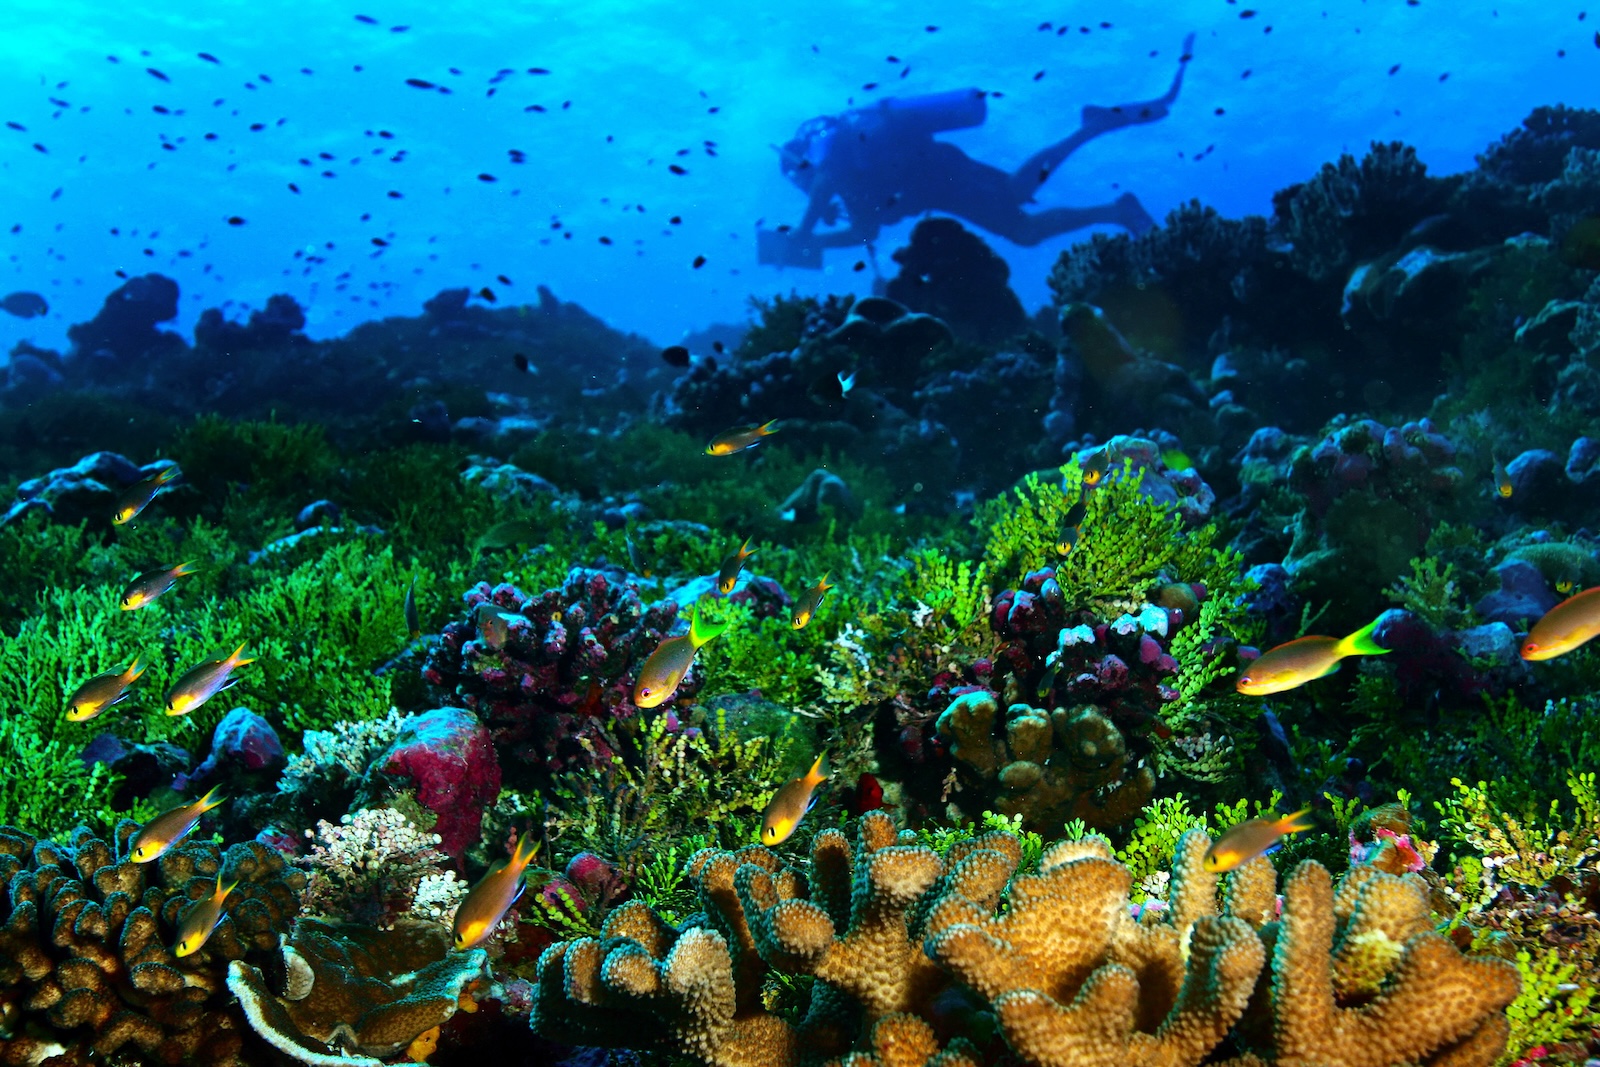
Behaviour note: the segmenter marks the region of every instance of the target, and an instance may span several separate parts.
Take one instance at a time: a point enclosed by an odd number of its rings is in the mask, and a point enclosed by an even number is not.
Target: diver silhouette
[[[1177,98],[1195,37],[1188,35],[1171,86],[1159,99],[1107,107],[1084,106],[1078,131],[1032,155],[1011,173],[974,159],[957,146],[935,139],[937,133],[980,126],[986,118],[986,92],[974,88],[915,97],[883,99],[873,106],[808,120],[779,151],[782,173],[810,197],[806,211],[798,226],[758,231],[758,259],[761,264],[821,269],[823,249],[866,244],[870,253],[882,227],[928,212],[945,212],[1022,246],[1034,246],[1049,238],[1099,223],[1115,224],[1138,235],[1155,224],[1132,192],[1107,203],[1085,207],[1053,207],[1031,212],[1024,210],[1036,191],[1075,150],[1104,133],[1165,118]],[[844,228],[818,231],[818,225],[835,226],[844,215]]]

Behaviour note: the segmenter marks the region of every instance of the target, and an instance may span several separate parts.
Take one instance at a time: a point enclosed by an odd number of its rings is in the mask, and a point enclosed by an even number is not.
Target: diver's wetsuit
[[[1079,147],[1103,133],[1164,118],[1178,95],[1194,37],[1190,34],[1169,92],[1155,100],[1111,107],[1084,107],[1080,129],[1032,156],[1011,173],[973,159],[955,145],[935,139],[934,132],[975,125],[983,121],[983,93],[970,89],[968,102],[955,93],[906,101],[889,100],[830,119],[813,120],[781,151],[785,173],[811,197],[804,218],[784,242],[763,239],[762,261],[820,266],[819,249],[873,243],[883,226],[929,212],[946,212],[1022,246],[1034,246],[1051,237],[1097,223],[1111,223],[1140,234],[1155,224],[1131,192],[1108,203],[1081,208],[1057,207],[1031,212],[1023,210],[1041,184]],[[912,117],[919,100],[935,100],[964,114],[942,126]],[[835,222],[841,206],[848,221],[845,229],[816,232],[818,224]]]

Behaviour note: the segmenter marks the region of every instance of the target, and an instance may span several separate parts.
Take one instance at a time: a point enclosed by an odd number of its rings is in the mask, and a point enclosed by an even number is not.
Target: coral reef
[[[287,868],[281,855],[257,843],[235,844],[224,851],[207,842],[187,842],[148,866],[121,859],[138,824],[126,820],[117,829],[115,846],[81,829],[65,844],[39,840],[13,827],[0,828],[0,874],[7,886],[3,898],[7,916],[0,942],[0,1055],[7,1063],[98,1062],[119,1056],[125,1062],[243,1064],[241,1026],[231,1010],[223,972],[229,962],[270,955],[293,920],[305,875]],[[179,960],[168,945],[179,916],[190,903],[210,896],[219,875],[238,881],[224,918],[201,952]]]
[[[174,353],[186,347],[181,338],[170,332],[157,329],[158,324],[175,319],[178,313],[179,288],[177,283],[161,274],[151,273],[130,279],[108,295],[100,312],[90,321],[69,327],[68,335],[73,344],[75,359],[72,364],[75,376],[92,379],[111,372],[120,375],[135,371],[133,364]]]
[[[981,239],[953,218],[937,217],[921,219],[913,229],[908,244],[896,250],[891,256],[901,269],[887,284],[883,294],[912,311],[933,316],[947,323],[958,337],[984,344],[997,344],[1023,331],[1029,325],[1021,303],[1008,285],[1010,266]]]
[[[1192,831],[1178,845],[1167,906],[1136,922],[1127,906],[1130,875],[1099,838],[1062,842],[1044,850],[1037,873],[1014,874],[1022,856],[1015,836],[996,832],[952,845],[945,855],[898,839],[886,817],[863,816],[854,849],[838,830],[815,837],[809,883],[765,848],[700,853],[690,864],[706,912],[678,930],[638,903],[610,915],[601,936],[554,945],[541,956],[532,1024],[542,1034],[585,1043],[668,1049],[711,1065],[799,1064],[869,1045],[883,1052],[883,1026],[904,1033],[927,1054],[937,1047],[932,1023],[948,1019],[964,993],[994,1013],[1005,1042],[1021,1061],[1045,1067],[1075,1063],[1200,1064],[1226,1043],[1249,1052],[1254,1063],[1320,1063],[1364,1067],[1414,1062],[1491,1064],[1503,1050],[1508,1032],[1504,1009],[1518,993],[1516,970],[1499,961],[1465,957],[1428,924],[1427,894],[1421,882],[1366,866],[1355,868],[1335,886],[1324,867],[1307,860],[1287,876],[1280,917],[1271,862],[1260,857],[1228,876],[1222,904],[1219,879],[1201,866],[1210,838]],[[817,981],[797,1023],[763,1002],[762,985],[773,974],[811,975]],[[979,1063],[979,1049],[958,1035],[946,1052]]]
[[[483,810],[494,803],[500,791],[501,771],[488,730],[470,713],[457,708],[440,708],[410,716],[387,750],[376,758],[371,769],[414,795],[416,802],[434,815],[433,829],[445,854],[458,858],[478,840]]]
[[[1020,815],[1026,828],[1058,826],[1076,819],[1091,827],[1108,828],[1129,822],[1151,799],[1156,779],[1150,766],[1133,767],[1124,736],[1094,704],[1047,711],[1021,703],[1011,704],[1000,723],[994,696],[980,689],[957,696],[936,720],[937,735],[949,746],[951,756],[978,780],[980,803],[1008,816]],[[952,815],[978,807],[956,792]]]
[[[497,745],[520,760],[550,770],[608,760],[610,751],[599,731],[606,723],[631,719],[639,712],[632,702],[633,672],[677,622],[677,604],[668,601],[646,606],[635,587],[601,571],[575,567],[562,587],[530,597],[513,586],[481,583],[464,597],[470,617],[447,624],[437,645],[430,650],[422,675],[441,700],[459,701],[489,728]],[[699,674],[692,669],[678,689],[679,697],[691,697],[699,687]],[[498,615],[504,636],[477,622],[481,611]]]
[[[381,932],[358,926],[331,926],[314,919],[301,918],[281,946],[281,984],[275,988],[257,965],[239,959],[228,968],[227,987],[237,998],[250,1027],[276,1049],[300,1063],[319,1065],[338,1063],[359,1067],[375,1067],[448,1021],[469,999],[468,986],[486,977],[487,954],[481,948],[452,954],[446,929],[435,925],[409,924]]]
[[[442,851],[440,835],[422,831],[398,808],[363,809],[342,816],[337,826],[324,821],[305,833],[312,843],[309,853],[297,862],[311,872],[305,885],[302,912],[337,922],[348,922],[384,929],[392,929],[403,916],[415,921],[446,922],[469,887],[446,868],[452,858]]]
[[[50,471],[43,476],[22,482],[16,489],[16,500],[0,518],[0,526],[37,512],[60,524],[74,526],[87,521],[97,527],[108,527],[118,497],[129,487],[173,464],[169,461],[158,461],[139,466],[118,453],[102,451],[86,456],[74,465]]]

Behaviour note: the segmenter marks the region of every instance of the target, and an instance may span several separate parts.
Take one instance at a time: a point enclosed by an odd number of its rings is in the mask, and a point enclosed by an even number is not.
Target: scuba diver
[[[799,226],[758,231],[758,259],[761,264],[821,269],[823,249],[865,244],[870,254],[882,227],[928,212],[945,212],[1022,246],[1034,246],[1054,236],[1099,223],[1115,224],[1137,235],[1154,227],[1154,221],[1131,192],[1101,205],[1023,210],[1038,189],[1077,148],[1104,133],[1165,118],[1177,98],[1194,39],[1188,35],[1169,91],[1156,100],[1107,107],[1085,106],[1079,130],[1033,155],[1010,173],[973,159],[955,145],[934,139],[937,133],[980,126],[986,118],[986,92],[976,89],[882,100],[873,106],[807,120],[789,142],[777,149],[783,174],[810,198]],[[844,215],[844,228],[818,231],[818,225],[835,226]]]

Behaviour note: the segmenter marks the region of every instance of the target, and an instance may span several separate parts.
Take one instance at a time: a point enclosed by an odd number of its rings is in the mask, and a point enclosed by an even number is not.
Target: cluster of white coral
[[[388,930],[399,916],[449,923],[468,887],[449,867],[449,858],[437,847],[441,838],[418,827],[396,808],[382,807],[344,815],[337,825],[322,819],[315,830],[305,831],[313,841],[310,853],[300,861],[311,871],[303,898],[302,913],[338,920],[368,923]]]

